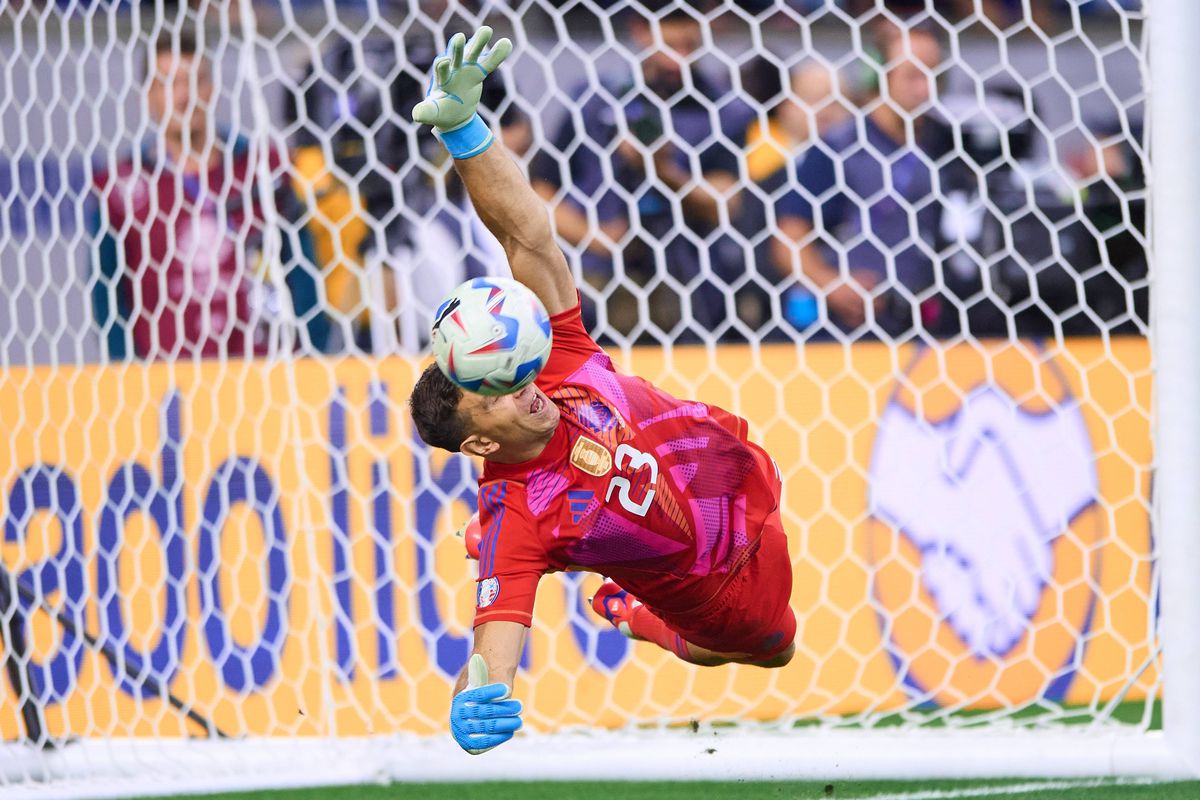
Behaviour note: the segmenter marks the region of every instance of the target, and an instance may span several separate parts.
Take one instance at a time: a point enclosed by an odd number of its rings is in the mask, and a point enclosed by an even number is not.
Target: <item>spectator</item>
[[[744,193],[735,226],[746,241],[754,240],[768,227],[767,204],[789,181],[788,165],[801,156],[817,139],[849,118],[852,110],[835,69],[819,61],[806,59],[793,68],[789,77],[790,92],[785,93],[778,68],[763,57],[750,61],[743,71],[743,86],[759,105],[768,109],[765,127],[759,117],[752,119],[745,133],[747,174],[758,190]],[[755,247],[755,262],[764,278],[772,284],[785,283],[781,306],[782,314],[794,328],[803,329],[813,320],[815,305],[812,294],[789,276],[782,278],[772,261],[770,240]],[[751,284],[738,293],[738,313],[742,320],[768,338],[776,338],[778,332],[761,330],[770,317],[770,298],[758,284]]]
[[[342,341],[373,353],[416,352],[426,344],[433,313],[441,299],[464,279],[503,270],[504,252],[478,220],[454,171],[446,171],[444,148],[432,137],[409,138],[412,107],[425,96],[426,85],[412,76],[413,69],[399,69],[396,40],[373,29],[361,38],[328,37],[319,54],[306,67],[300,90],[288,93],[285,108],[288,125],[296,129],[294,158],[300,178],[298,187],[317,211],[309,224],[325,274],[325,290],[341,327]],[[503,81],[486,82],[483,107],[499,110],[497,131],[510,152],[523,156],[534,142],[531,120],[507,99]],[[430,38],[419,27],[402,42],[406,61],[425,74],[436,55]]]
[[[881,5],[893,14],[901,17],[924,13],[931,9],[950,23],[959,23],[969,19],[986,19],[999,28],[1006,28],[1026,18],[1043,31],[1052,31],[1056,29],[1056,14],[1069,14],[1068,1],[1080,8],[1080,0],[933,0],[932,4],[927,0],[883,0],[882,4],[877,0],[840,0],[840,4],[846,12],[854,16],[861,16],[877,13]],[[1084,7],[1091,4],[1091,0],[1082,0]],[[1102,0],[1102,5],[1109,1]]]
[[[689,298],[695,331],[717,331],[724,317],[725,295],[710,279],[724,270],[700,240],[714,231],[724,214],[735,209],[736,198],[730,194],[738,179],[738,154],[751,109],[689,63],[704,42],[701,22],[684,9],[673,8],[651,19],[627,11],[628,32],[640,59],[640,78],[615,86],[573,92],[581,113],[566,118],[552,140],[552,151],[537,158],[532,171],[535,189],[554,204],[558,232],[568,243],[582,248],[584,279],[594,287],[608,288],[614,276],[614,259],[639,285],[651,285],[649,311],[656,328],[671,332],[681,320],[682,302]],[[614,293],[607,308],[609,326],[627,335],[638,323],[638,313],[627,293]],[[678,291],[654,279],[667,274],[684,286]],[[589,210],[594,208],[600,231],[589,228]],[[683,339],[699,337],[682,329],[676,333]],[[662,1],[648,3],[652,10],[670,5]]]
[[[796,170],[797,188],[784,196],[776,206],[781,237],[774,242],[774,260],[783,277],[795,275],[794,258],[797,254],[804,282],[818,291],[827,306],[830,322],[844,331],[854,331],[870,321],[891,336],[924,324],[934,324],[941,304],[927,292],[934,280],[931,256],[938,220],[931,165],[930,141],[945,141],[931,130],[936,123],[925,115],[931,95],[933,79],[930,73],[941,62],[941,48],[936,34],[924,27],[897,28],[890,25],[877,29],[876,47],[884,80],[881,96],[867,104],[868,114],[835,127],[801,159]]]
[[[759,184],[773,185],[786,181],[786,166],[817,139],[848,119],[852,114],[834,69],[820,61],[804,60],[790,72],[790,93],[782,94],[777,75],[773,84],[763,77],[761,87],[752,93],[758,102],[768,107],[766,131],[757,117],[751,120],[746,133],[747,165],[750,179]],[[776,90],[769,94],[764,88]],[[772,66],[769,72],[777,72]]]
[[[1080,183],[1083,211],[1099,235],[1089,237],[1088,258],[1081,260],[1087,272],[1084,284],[1086,306],[1101,323],[1098,329],[1091,320],[1079,320],[1071,332],[1145,333],[1148,322],[1148,264],[1145,248],[1145,180],[1141,160],[1132,143],[1143,140],[1140,125],[1135,124],[1127,135],[1118,117],[1090,121],[1090,138],[1070,161]],[[1087,329],[1080,331],[1080,323],[1091,323]]]
[[[130,353],[144,359],[257,355],[271,349],[271,327],[279,325],[279,303],[266,270],[280,269],[300,326],[298,345],[307,351],[324,348],[329,323],[319,308],[315,273],[306,252],[307,237],[297,224],[287,224],[272,233],[256,179],[256,157],[266,157],[273,180],[274,210],[285,223],[297,223],[301,215],[298,201],[287,183],[280,153],[260,154],[247,139],[217,128],[210,117],[213,101],[212,69],[189,34],[164,35],[156,41],[147,56],[147,104],[156,130],[138,152],[96,179],[99,278],[92,289],[97,322],[111,359],[123,359]],[[268,232],[278,235],[281,247],[277,253],[263,252],[273,238]]]
[[[435,141],[410,148],[410,110],[424,95],[426,86],[409,71],[399,69],[398,43],[384,31],[372,28],[358,36],[332,35],[323,39],[321,49],[308,63],[296,89],[285,94],[285,115],[288,126],[296,130],[293,141],[299,190],[316,211],[309,225],[323,273],[327,299],[338,323],[340,344],[368,351],[386,349],[385,344],[371,341],[373,334],[383,331],[371,314],[390,316],[395,309],[392,298],[383,302],[374,270],[392,250],[412,244],[412,214],[425,214],[434,200],[427,188],[427,174],[420,168],[442,151]],[[419,27],[402,42],[406,58],[417,70],[426,71],[436,55],[431,38]]]

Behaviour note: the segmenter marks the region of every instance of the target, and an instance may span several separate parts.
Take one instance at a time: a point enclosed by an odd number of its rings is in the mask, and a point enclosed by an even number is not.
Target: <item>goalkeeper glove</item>
[[[432,79],[425,99],[413,107],[412,118],[416,123],[433,125],[451,156],[457,159],[466,159],[484,152],[493,142],[493,134],[476,112],[481,94],[483,80],[502,63],[512,50],[512,43],[506,38],[499,39],[485,55],[484,50],[492,36],[492,28],[483,25],[468,42],[460,31],[451,38],[446,53],[434,61]]]
[[[510,692],[509,686],[501,683],[488,684],[488,670],[483,656],[477,653],[471,657],[468,666],[468,683],[466,688],[454,697],[450,716],[450,728],[455,741],[467,752],[474,755],[483,753],[511,739],[514,732],[522,726],[521,718],[522,704],[517,700],[506,699]]]

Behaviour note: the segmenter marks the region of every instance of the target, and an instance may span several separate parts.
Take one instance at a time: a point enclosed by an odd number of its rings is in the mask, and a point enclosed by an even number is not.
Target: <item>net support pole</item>
[[[1200,775],[1200,596],[1200,312],[1200,221],[1200,110],[1196,90],[1196,76],[1200,74],[1200,4],[1193,0],[1153,0],[1149,3],[1149,122],[1151,154],[1150,190],[1153,272],[1152,301],[1156,407],[1155,447],[1157,470],[1155,475],[1157,560],[1162,571],[1160,639],[1163,653],[1164,686],[1163,691],[1164,733],[1187,770]]]
[[[21,718],[25,728],[25,742],[37,746],[47,746],[49,742],[43,710],[36,697],[29,667],[29,651],[24,629],[24,619],[15,591],[16,579],[4,568],[0,566],[0,652],[3,656],[5,670],[13,693],[19,698]]]

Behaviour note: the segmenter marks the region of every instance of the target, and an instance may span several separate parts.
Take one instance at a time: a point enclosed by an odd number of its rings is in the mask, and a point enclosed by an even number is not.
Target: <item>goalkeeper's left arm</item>
[[[504,249],[514,278],[529,287],[538,297],[551,315],[573,308],[577,304],[576,286],[564,256],[554,240],[547,209],[524,175],[476,112],[484,79],[503,62],[513,47],[508,39],[501,39],[488,51],[484,52],[493,32],[484,25],[468,42],[460,32],[451,39],[446,54],[434,61],[434,73],[426,99],[413,108],[413,121],[434,126],[451,155],[479,216]]]

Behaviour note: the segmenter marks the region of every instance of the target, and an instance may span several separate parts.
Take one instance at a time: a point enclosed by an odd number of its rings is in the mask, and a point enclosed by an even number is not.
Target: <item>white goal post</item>
[[[1187,113],[1173,114],[1186,90],[1177,76],[1197,67],[1200,58],[1190,44],[1190,33],[1200,31],[1200,11],[1194,5],[1155,1],[1150,9],[1150,84],[1152,174],[1150,182],[1153,217],[1153,250],[1157,305],[1152,346],[1157,367],[1156,480],[1157,525],[1167,557],[1162,559],[1162,603],[1168,611],[1163,615],[1164,703],[1164,737],[1193,775],[1200,766],[1200,722],[1192,713],[1200,688],[1193,666],[1200,655],[1200,641],[1187,621],[1186,609],[1197,604],[1196,586],[1189,578],[1200,565],[1200,540],[1188,529],[1198,501],[1185,467],[1200,454],[1200,434],[1189,432],[1195,422],[1190,420],[1200,398],[1200,375],[1187,349],[1198,345],[1200,334],[1181,304],[1198,289],[1188,256],[1200,243],[1195,227],[1184,220],[1200,169],[1200,161],[1189,144],[1200,131],[1200,122]]]
[[[1200,6],[1191,0],[996,3],[862,0],[616,0],[196,2],[175,6],[76,0],[2,5],[0,9],[0,389],[0,797],[109,797],[388,781],[1005,777],[1200,778],[1200,524],[1200,369],[1198,194]],[[405,400],[429,353],[423,336],[436,300],[466,276],[504,273],[503,254],[471,210],[435,138],[408,120],[441,42],[486,21],[517,46],[484,95],[487,118],[546,200],[582,292],[585,321],[619,364],[664,387],[738,412],[780,464],[793,566],[798,656],[785,669],[695,668],[610,630],[587,608],[595,577],[547,575],[514,694],[525,702],[525,732],[481,758],[463,755],[445,730],[451,686],[468,653],[475,572],[452,533],[475,507],[476,463],[427,449],[415,436]]]

